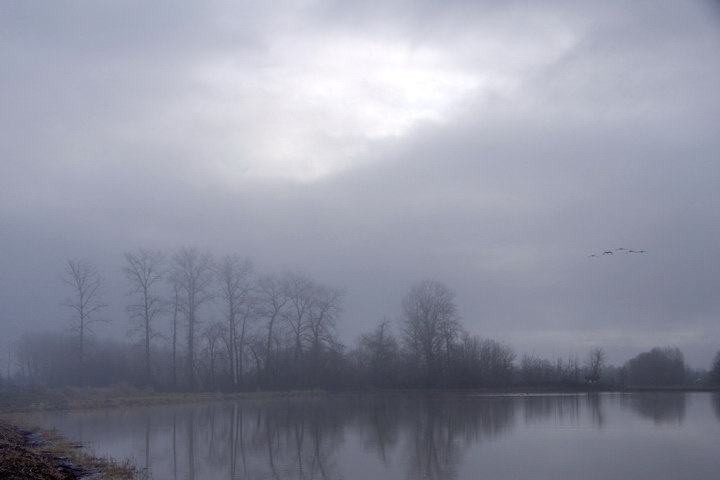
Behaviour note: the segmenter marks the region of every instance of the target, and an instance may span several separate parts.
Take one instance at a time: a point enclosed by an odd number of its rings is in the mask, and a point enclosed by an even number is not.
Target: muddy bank
[[[98,479],[121,479],[128,480],[141,478],[140,472],[128,462],[120,464],[109,458],[98,458],[84,451],[81,445],[72,443],[61,437],[54,432],[22,427],[0,420],[0,479],[53,480]]]

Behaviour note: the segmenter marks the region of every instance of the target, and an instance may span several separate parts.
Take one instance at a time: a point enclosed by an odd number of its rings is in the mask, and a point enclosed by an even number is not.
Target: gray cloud
[[[523,2],[405,2],[260,5],[78,2],[39,9],[26,2],[11,2],[0,22],[0,68],[4,81],[0,94],[0,214],[3,226],[0,323],[9,333],[61,325],[66,313],[58,306],[66,294],[57,278],[69,257],[93,258],[111,283],[114,322],[107,334],[124,334],[124,284],[118,272],[124,251],[141,247],[172,251],[186,244],[249,256],[266,271],[300,270],[348,290],[342,332],[345,342],[398,312],[402,297],[412,283],[427,277],[440,279],[456,290],[459,309],[469,330],[514,344],[518,350],[566,356],[600,343],[617,364],[656,344],[679,346],[694,365],[705,366],[718,347],[718,217],[720,70],[718,18],[707,14],[710,4],[666,2],[550,2],[540,7]],[[648,253],[587,257],[617,247],[645,249]],[[318,165],[321,173],[299,178],[289,175]],[[354,63],[338,66],[344,52]]]

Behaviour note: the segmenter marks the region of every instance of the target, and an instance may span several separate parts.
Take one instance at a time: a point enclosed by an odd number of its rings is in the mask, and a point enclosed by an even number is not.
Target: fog
[[[64,304],[74,293],[61,279],[69,260],[90,260],[106,281],[104,319],[92,327],[97,338],[129,341],[128,284],[122,273],[125,253],[146,249],[175,254],[185,247],[248,258],[264,275],[300,272],[320,284],[345,291],[337,323],[338,341],[348,347],[387,318],[397,329],[406,292],[423,279],[438,280],[454,292],[458,315],[467,331],[513,346],[516,352],[556,359],[601,347],[616,366],[655,346],[681,349],[690,365],[706,368],[720,345],[720,221],[720,114],[720,9],[715,2],[492,2],[293,2],[235,4],[221,1],[130,3],[76,1],[47,6],[14,0],[4,3],[0,17],[0,307],[4,345],[15,343],[24,332],[68,332],[71,312]],[[215,306],[203,312],[203,323],[223,318]],[[170,317],[157,319],[163,333],[170,332]]]

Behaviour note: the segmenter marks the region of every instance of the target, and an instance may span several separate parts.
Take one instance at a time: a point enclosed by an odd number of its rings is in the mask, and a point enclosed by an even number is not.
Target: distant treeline
[[[382,321],[350,346],[340,344],[335,327],[341,319],[344,290],[324,285],[299,272],[276,275],[258,273],[249,260],[232,255],[216,259],[211,253],[185,247],[169,258],[160,252],[142,250],[125,254],[123,273],[128,282],[127,320],[132,341],[121,342],[93,338],[92,325],[103,320],[105,280],[89,260],[70,260],[63,278],[72,293],[65,305],[73,313],[69,334],[25,334],[1,356],[0,379],[3,385],[102,386],[125,382],[134,386],[170,390],[248,390],[390,388],[499,388],[515,386],[579,387],[584,385],[629,386],[665,386],[720,382],[720,352],[716,357],[710,372],[688,370],[680,349],[656,348],[638,355],[621,367],[606,366],[604,350],[594,347],[586,355],[546,360],[530,354],[518,358],[512,346],[472,334],[463,328],[454,301],[454,293],[441,282],[425,279],[412,287],[402,301],[402,315],[397,322]]]

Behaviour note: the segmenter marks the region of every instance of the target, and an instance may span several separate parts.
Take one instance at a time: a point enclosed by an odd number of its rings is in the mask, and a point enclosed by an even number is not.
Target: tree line
[[[0,359],[0,378],[4,383],[91,386],[125,382],[135,386],[177,390],[228,390],[334,388],[486,388],[515,386],[648,385],[679,385],[697,380],[698,372],[690,374],[679,349],[655,348],[632,359],[619,368],[606,365],[603,348],[592,348],[582,359],[577,354],[551,361],[527,354],[518,359],[512,346],[472,334],[463,328],[454,299],[454,292],[441,282],[427,279],[412,286],[403,299],[399,321],[382,320],[373,330],[360,336],[352,347],[341,344],[337,335],[345,290],[325,285],[302,273],[269,274],[258,272],[249,259],[230,254],[217,258],[210,252],[186,247],[169,256],[160,251],[142,250],[125,253],[121,271],[127,282],[126,309],[130,342],[95,339],[93,325],[104,321],[106,281],[91,261],[70,259],[61,277],[71,293],[63,304],[71,314],[68,334],[26,334],[6,353],[4,375]],[[720,383],[720,351],[711,369],[711,377]]]

